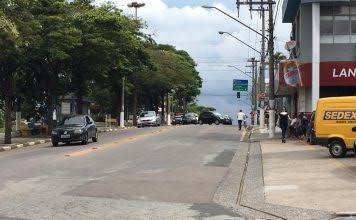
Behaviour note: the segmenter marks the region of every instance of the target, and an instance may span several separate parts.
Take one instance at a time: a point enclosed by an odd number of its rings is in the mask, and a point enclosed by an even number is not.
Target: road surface
[[[231,210],[212,203],[212,199],[219,184],[224,177],[238,146],[240,137],[235,127],[229,126],[190,125],[186,126],[133,129],[101,134],[99,142],[86,145],[73,144],[69,146],[54,147],[46,144],[0,153],[0,219],[240,219],[239,215]]]

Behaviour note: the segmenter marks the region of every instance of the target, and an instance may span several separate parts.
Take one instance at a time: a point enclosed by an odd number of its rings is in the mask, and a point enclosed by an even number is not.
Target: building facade
[[[296,60],[300,79],[300,83],[291,85],[288,78],[293,76],[293,74],[288,74],[281,68],[277,77],[278,85],[277,95],[286,96],[292,112],[312,112],[316,107],[316,103],[319,98],[335,96],[352,96],[356,95],[356,0],[284,0],[283,5],[283,23],[292,23],[291,39],[294,43],[293,47],[290,51],[290,59]]]

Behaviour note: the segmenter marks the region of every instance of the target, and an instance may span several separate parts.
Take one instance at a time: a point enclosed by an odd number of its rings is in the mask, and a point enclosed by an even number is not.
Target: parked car
[[[53,146],[57,146],[60,142],[68,144],[72,142],[80,142],[83,144],[87,144],[89,139],[92,139],[93,143],[98,141],[98,135],[97,128],[94,121],[90,116],[86,115],[76,115],[74,116],[70,116],[65,118],[60,122],[56,128],[52,130],[51,139]]]
[[[160,126],[161,124],[161,119],[159,115],[154,111],[143,111],[145,112],[141,112],[139,116],[137,121],[137,125],[138,127],[151,126]]]
[[[225,115],[224,118],[223,124],[226,125],[232,125],[232,119],[229,115]]]
[[[185,124],[197,124],[198,122],[198,115],[195,113],[186,113],[182,118],[182,123]]]
[[[183,120],[183,115],[178,115],[174,116],[174,117],[172,121],[172,123],[173,125],[182,124]]]
[[[210,125],[214,123],[217,125],[221,123],[223,123],[224,119],[222,115],[216,112],[212,112],[208,111],[209,112],[202,112],[199,116],[199,117],[198,121],[200,125],[205,124],[210,124]]]

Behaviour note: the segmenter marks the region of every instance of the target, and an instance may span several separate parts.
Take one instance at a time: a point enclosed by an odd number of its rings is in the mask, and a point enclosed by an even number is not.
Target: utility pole
[[[254,124],[257,125],[258,123],[258,96],[259,92],[258,81],[258,74],[257,61],[256,59],[254,63],[255,69],[255,73],[254,71],[255,79],[255,85],[254,83],[255,91],[255,107],[256,105],[255,109],[254,120]]]
[[[252,69],[252,91],[251,98],[253,105],[253,110],[252,108],[254,115],[253,120],[253,124],[256,125],[258,124],[258,117],[257,113],[258,105],[258,72],[257,65],[258,61],[254,58],[251,58],[247,61],[252,63],[251,64],[251,65],[245,67],[251,67]]]
[[[265,10],[262,6],[261,9],[262,27],[262,33],[261,50],[261,54],[260,73],[260,93],[265,92],[265,58],[266,54],[265,49]],[[265,124],[265,120],[264,103],[265,105],[264,100],[261,99],[260,107],[260,128],[264,128]]]
[[[273,10],[273,0],[268,0],[269,18],[269,31],[268,29],[269,35],[268,47],[269,55],[269,108],[270,106],[269,115],[269,138],[274,138],[275,136],[275,116],[276,118],[275,111],[275,104],[274,83],[274,71],[275,67],[274,62],[274,31]]]
[[[260,83],[260,87],[261,91],[264,91],[265,84],[264,79],[264,70],[265,70],[264,66],[265,62],[263,62],[265,58],[265,41],[264,43],[265,35],[265,16],[264,12],[268,10],[268,16],[269,20],[268,29],[269,34],[268,39],[269,68],[269,88],[268,92],[269,96],[269,108],[270,106],[269,115],[269,137],[274,139],[275,135],[275,110],[274,79],[274,67],[275,69],[274,60],[274,32],[273,9],[273,5],[276,3],[272,0],[251,0],[247,1],[243,0],[236,0],[236,4],[238,9],[240,8],[240,5],[248,5],[250,11],[262,11],[262,32],[261,66],[260,77],[261,75]],[[263,111],[261,111],[261,118],[264,116]],[[257,6],[259,8],[253,8],[253,6]],[[261,106],[262,110],[264,106]],[[268,9],[265,8],[267,5]],[[262,122],[261,125],[262,128]]]
[[[122,82],[121,97],[121,104],[120,119],[120,127],[123,128],[125,127],[124,113],[125,107],[123,106],[125,106],[124,102],[125,100],[124,96],[125,88],[125,77],[122,77]]]
[[[138,96],[137,79],[137,73],[134,73],[134,94],[133,111],[133,125],[136,126],[137,124],[137,104],[138,100],[137,94]],[[145,6],[145,3],[132,2],[127,5],[130,8],[135,8],[135,20],[138,21],[138,14],[137,11],[139,10],[137,9]],[[124,84],[124,80],[123,78],[123,82]],[[120,119],[120,123],[121,125],[121,121]],[[122,94],[124,92],[123,90]],[[121,113],[120,114],[121,116]]]

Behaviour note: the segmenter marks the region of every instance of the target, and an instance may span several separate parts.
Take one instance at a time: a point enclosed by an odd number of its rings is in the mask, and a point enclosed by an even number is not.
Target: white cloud
[[[246,61],[249,56],[254,56],[258,57],[256,53],[234,39],[226,35],[220,36],[217,31],[227,31],[254,47],[259,48],[261,38],[257,35],[226,16],[215,10],[207,10],[198,6],[169,7],[161,0],[140,0],[146,3],[145,7],[138,9],[138,17],[147,22],[148,27],[145,32],[151,34],[155,34],[155,40],[159,43],[166,44],[171,44],[180,49],[188,51],[198,64],[198,68],[204,81],[202,92],[204,94],[215,94],[223,96],[213,96],[210,98],[200,97],[201,103],[210,105],[216,103],[215,107],[220,111],[231,114],[238,108],[237,103],[231,103],[231,97],[235,94],[232,90],[232,78],[245,78],[227,67],[227,65],[235,65],[242,69],[246,69]],[[253,19],[251,20],[249,12],[247,8],[241,7],[239,20],[260,31],[260,26],[259,15],[253,13]],[[127,8],[127,3],[132,2],[129,0],[112,0],[119,8],[123,9],[126,14],[130,15],[134,15],[134,9]],[[281,39],[287,39],[290,29],[287,25],[281,25],[280,18],[277,22],[277,36],[282,35]],[[222,3],[216,2],[212,4],[232,15],[237,16],[236,10],[228,8]],[[281,41],[275,48],[282,50]],[[97,0],[98,5],[105,0]],[[230,101],[223,101],[220,99],[225,99]],[[202,100],[209,100],[209,104],[208,102]]]

